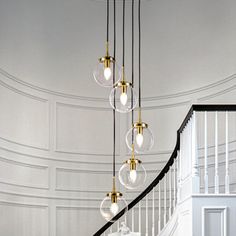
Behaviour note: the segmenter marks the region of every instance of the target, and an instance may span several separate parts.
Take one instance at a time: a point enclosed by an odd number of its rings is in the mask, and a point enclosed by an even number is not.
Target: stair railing
[[[113,233],[113,227],[116,232],[120,224],[120,220],[124,215],[124,221],[127,221],[127,215],[131,214],[131,230],[135,232],[135,222],[138,226],[138,232],[146,236],[154,236],[159,235],[173,215],[178,204],[183,201],[188,197],[194,194],[208,194],[209,190],[214,194],[224,193],[225,194],[230,194],[229,155],[229,112],[236,112],[236,105],[232,104],[208,105],[198,104],[200,105],[192,105],[189,111],[177,132],[177,139],[175,147],[167,163],[158,175],[145,190],[129,203],[127,212],[123,209],[109,222],[108,222],[93,235],[95,236],[106,235],[106,233]],[[225,117],[225,142],[223,145],[225,148],[224,162],[225,168],[225,174],[224,187],[220,186],[219,177],[219,154],[218,149],[219,145],[218,140],[219,125],[218,116],[219,111],[224,113]],[[214,186],[214,190],[209,184],[208,171],[209,167],[208,160],[209,160],[208,151],[212,147],[208,145],[208,123],[210,120],[208,113],[213,113],[214,130]],[[203,137],[203,147],[199,146],[198,141],[201,134]],[[203,152],[203,158],[200,159],[201,152]],[[197,116],[201,113],[201,117]]]

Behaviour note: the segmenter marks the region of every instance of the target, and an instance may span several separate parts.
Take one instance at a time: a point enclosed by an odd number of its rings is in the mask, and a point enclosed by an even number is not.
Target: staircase
[[[122,221],[126,222],[133,232],[137,232],[144,236],[234,236],[236,235],[236,105],[193,105],[189,111],[182,124],[177,132],[177,142],[172,154],[165,166],[149,186],[128,205],[128,212],[122,210],[113,218],[112,222],[108,222],[94,234],[94,236],[107,235],[118,230]]]

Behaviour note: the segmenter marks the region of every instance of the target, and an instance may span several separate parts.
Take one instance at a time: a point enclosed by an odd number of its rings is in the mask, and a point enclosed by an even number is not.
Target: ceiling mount
[[[103,2],[107,0],[91,0],[89,1],[98,2]],[[140,0],[143,2],[149,2],[153,0],[151,0]],[[118,2],[122,2],[124,0],[115,0]],[[126,0],[124,1],[131,2],[132,2],[132,0]],[[136,1],[137,1],[138,0],[136,0]]]

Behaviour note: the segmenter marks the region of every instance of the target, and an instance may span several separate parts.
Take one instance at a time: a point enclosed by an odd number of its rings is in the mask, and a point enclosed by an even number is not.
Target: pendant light
[[[117,82],[114,86],[111,92],[109,97],[110,103],[113,109],[114,109],[118,112],[122,113],[126,113],[132,111],[135,107],[137,103],[137,97],[135,92],[133,88],[133,84],[127,81],[126,82],[125,73],[125,0],[123,0],[123,59],[122,68],[121,81]]]
[[[113,110],[113,166],[112,187],[112,191],[108,193],[101,203],[100,206],[100,210],[101,214],[105,220],[110,221],[112,221],[113,217],[121,210],[125,209],[126,210],[128,209],[128,205],[126,201],[123,197],[122,193],[116,190],[116,172],[115,167],[116,159],[115,161],[116,155],[116,148],[115,150],[116,144],[116,116],[114,108]],[[116,0],[114,0],[114,56],[116,53],[116,40],[115,42],[116,34],[116,20],[115,22],[116,16]],[[113,74],[113,81],[115,81],[115,74]]]
[[[124,162],[122,166],[119,171],[119,177],[120,183],[124,186],[129,189],[134,189],[138,188],[143,185],[146,179],[146,171],[141,161],[140,160],[135,158],[134,147],[134,135],[132,135],[132,154],[130,159]],[[132,0],[132,84],[134,84],[134,0]],[[134,115],[134,111],[132,111],[132,123],[133,125]]]
[[[113,184],[112,191],[108,193],[101,203],[100,206],[100,212],[103,217],[106,221],[110,221],[112,222],[113,217],[122,210],[126,208],[126,212],[128,208],[128,205],[126,201],[123,197],[122,193],[118,192],[116,189],[115,181],[115,176],[113,176]]]
[[[98,59],[98,62],[94,70],[93,75],[95,80],[100,86],[107,87],[112,87],[115,83],[116,82],[120,80],[121,76],[121,70],[120,66],[117,65],[115,59],[115,57],[110,56],[109,51],[109,0],[107,0],[107,18],[106,47],[106,51],[105,56]],[[117,81],[113,81],[113,74],[114,74],[117,73]],[[115,67],[113,66],[115,63],[116,65]]]
[[[120,183],[124,186],[129,189],[134,189],[138,188],[144,184],[146,179],[146,171],[140,160],[135,158],[134,149],[134,144],[133,147],[131,158],[129,160],[125,161],[119,171],[119,177]]]
[[[127,132],[126,137],[126,143],[129,149],[132,150],[133,148],[133,143],[135,152],[139,153],[143,153],[149,151],[152,147],[154,143],[154,140],[153,135],[150,129],[149,128],[148,124],[143,122],[141,116],[141,1],[139,0],[138,13],[139,36],[139,104],[138,121],[134,123],[133,124],[131,129]],[[134,136],[134,141],[133,139]]]

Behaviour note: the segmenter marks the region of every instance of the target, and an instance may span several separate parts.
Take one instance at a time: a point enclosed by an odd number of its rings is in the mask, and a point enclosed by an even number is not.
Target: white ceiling
[[[105,21],[105,1],[81,0],[1,0],[0,5],[0,67],[8,72],[24,81],[50,90],[83,96],[96,97],[108,97],[109,89],[99,88],[92,79],[92,71],[98,57],[104,55]],[[144,97],[163,95],[197,88],[219,80],[235,73],[236,61],[236,16],[235,12],[236,0],[152,0],[143,2],[142,14],[143,36],[142,72],[144,83]],[[130,6],[131,1],[127,1],[127,41],[127,70],[130,74]],[[118,60],[121,61],[121,1],[118,1],[118,16],[119,20],[118,31]]]

